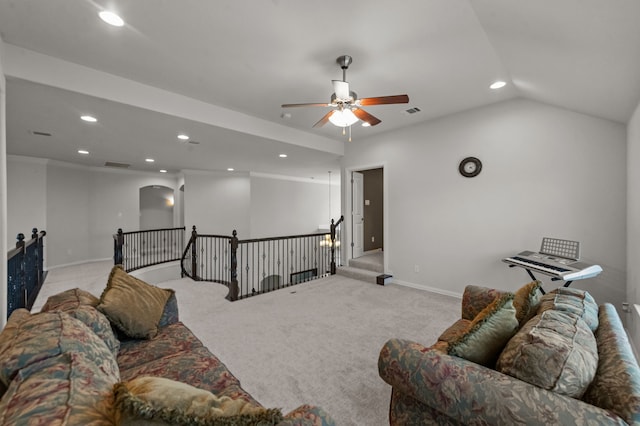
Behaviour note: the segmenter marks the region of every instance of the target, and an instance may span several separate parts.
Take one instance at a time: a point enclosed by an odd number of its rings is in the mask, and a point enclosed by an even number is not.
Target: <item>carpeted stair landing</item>
[[[384,272],[383,257],[383,251],[375,251],[373,252],[369,252],[358,258],[349,260],[349,266],[342,266],[336,269],[336,273],[339,275],[366,282],[376,284],[376,277]]]

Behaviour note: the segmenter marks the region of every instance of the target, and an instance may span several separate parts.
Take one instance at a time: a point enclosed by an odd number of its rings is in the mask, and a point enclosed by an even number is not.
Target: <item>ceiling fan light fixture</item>
[[[329,117],[329,121],[333,124],[338,127],[348,127],[354,124],[359,121],[359,120],[351,110],[347,108],[348,109],[337,110]]]
[[[119,16],[115,13],[110,11],[102,11],[99,13],[99,17],[105,22],[113,26],[120,27],[124,26],[124,20]]]

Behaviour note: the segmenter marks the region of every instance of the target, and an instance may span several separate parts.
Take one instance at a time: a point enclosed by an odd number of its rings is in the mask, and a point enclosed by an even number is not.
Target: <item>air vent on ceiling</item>
[[[107,161],[104,165],[105,167],[122,168],[129,168],[130,166],[130,164],[120,163],[115,162],[111,162]]]
[[[188,143],[191,144],[195,145],[199,145],[200,143],[199,141],[191,140],[189,140]]]
[[[34,135],[43,136],[48,136],[48,137],[52,136],[52,134],[47,132],[35,131],[30,132]]]
[[[413,108],[408,109],[404,111],[407,114],[414,114],[421,111],[421,109],[417,107],[413,107]]]

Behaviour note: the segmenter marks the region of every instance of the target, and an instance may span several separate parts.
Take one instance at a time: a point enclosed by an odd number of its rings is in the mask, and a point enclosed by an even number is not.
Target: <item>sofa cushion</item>
[[[113,267],[108,279],[107,285],[100,298],[100,303],[97,308],[103,313],[123,332],[128,336],[133,338],[150,339],[157,335],[160,322],[167,302],[174,291],[169,289],[163,289],[156,287],[128,274],[119,266],[119,265]]]
[[[584,396],[584,401],[610,411],[620,416],[629,424],[640,424],[640,368],[637,363],[625,330],[613,304],[605,303],[599,308],[599,326],[595,334],[598,347],[599,364],[596,376]]]
[[[19,371],[11,382],[6,393],[0,401],[0,425],[25,425],[30,424],[68,426],[76,425],[113,426],[113,387],[119,378],[107,374],[95,365],[94,361],[89,359],[79,352],[68,352],[30,364]]]
[[[127,340],[122,342],[117,361],[121,371],[124,371],[151,362],[169,355],[182,352],[190,352],[204,345],[183,323],[179,322],[168,326],[161,328],[156,338],[149,340]]]
[[[107,375],[119,378],[119,371],[115,357],[103,340],[94,333],[82,322],[61,311],[56,311],[27,315],[23,312],[19,312],[9,318],[7,325],[0,335],[0,379],[7,387],[13,378],[20,370],[43,360],[67,353],[81,353]]]
[[[184,383],[188,383],[198,388],[210,391],[219,396],[227,396],[233,399],[242,399],[256,405],[260,404],[241,387],[239,381],[220,360],[205,347],[199,347],[187,352],[177,352],[170,354],[166,354],[161,358],[120,371],[122,381],[127,381],[142,376],[149,376],[162,377]]]
[[[87,305],[95,307],[99,304],[99,299],[90,293],[75,287],[74,289],[67,290],[49,297],[44,305],[41,309],[41,312],[45,312],[57,310],[68,311],[77,308],[78,306]]]
[[[526,323],[516,335],[509,341],[498,359],[496,370],[542,388],[575,398],[581,397],[595,376],[598,364],[598,355],[595,337],[585,322],[577,315],[562,311],[546,310]]]
[[[469,323],[467,328],[461,332],[460,336],[449,342],[448,353],[485,366],[493,366],[498,356],[508,341],[515,333],[518,327],[515,308],[513,306],[513,294],[505,294],[492,302],[484,309]]]
[[[575,314],[582,318],[593,332],[598,328],[598,306],[593,297],[588,292],[579,289],[564,287],[560,287],[548,293],[541,298],[538,310],[538,314],[546,310],[557,310]]]
[[[516,310],[516,317],[521,327],[523,325],[529,320],[536,315],[542,295],[541,286],[540,281],[535,280],[523,286],[515,292],[513,304]]]
[[[278,409],[268,409],[253,405],[241,399],[235,400],[228,397],[218,397],[208,391],[199,389],[187,384],[163,378],[142,376],[126,382],[116,384],[114,388],[117,425],[138,425],[140,421],[152,421],[154,425],[195,424],[204,426],[209,425],[223,426],[232,425],[276,424],[283,420],[282,412]]]
[[[114,356],[117,356],[119,350],[120,344],[119,340],[115,335],[111,324],[104,314],[100,312],[95,308],[89,305],[81,305],[76,308],[65,312],[72,317],[78,319],[86,325],[99,337],[103,340]]]

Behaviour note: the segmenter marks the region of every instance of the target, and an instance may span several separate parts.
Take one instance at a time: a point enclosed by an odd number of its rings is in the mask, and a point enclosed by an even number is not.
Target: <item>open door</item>
[[[364,175],[359,172],[352,172],[352,216],[352,258],[357,258],[363,255],[364,225],[364,214],[363,210],[364,204]]]

